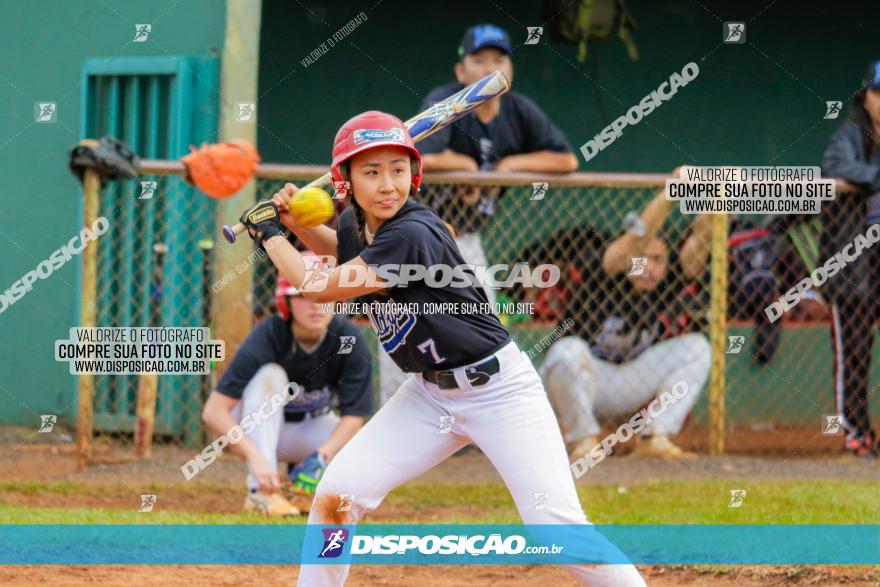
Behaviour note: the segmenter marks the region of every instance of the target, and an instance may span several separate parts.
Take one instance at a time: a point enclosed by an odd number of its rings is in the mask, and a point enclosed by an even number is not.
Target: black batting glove
[[[242,214],[240,221],[247,229],[253,240],[262,246],[264,241],[276,235],[283,235],[283,231],[278,210],[272,202],[267,199],[256,204]]]

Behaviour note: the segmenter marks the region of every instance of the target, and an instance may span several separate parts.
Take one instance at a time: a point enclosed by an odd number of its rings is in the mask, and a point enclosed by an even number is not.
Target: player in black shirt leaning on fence
[[[534,101],[519,92],[513,90],[477,108],[474,113],[424,139],[419,145],[425,171],[475,171],[524,172],[554,174],[569,173],[577,170],[578,161],[564,135]],[[426,194],[427,201],[456,231],[456,241],[466,262],[481,265],[489,265],[479,235],[493,220],[497,202],[504,189],[499,186],[433,186]],[[457,81],[432,89],[424,99],[420,110],[424,110],[445,99],[488,74],[501,71],[512,81],[511,41],[506,31],[492,24],[483,24],[468,28],[458,49],[459,61],[453,66]],[[487,288],[488,301],[495,303],[494,290]]]
[[[284,276],[279,276],[276,297],[278,312],[257,324],[245,340],[204,407],[203,419],[215,434],[231,436],[230,429],[238,423],[248,433],[243,419],[249,415],[260,422],[235,445],[235,450],[246,457],[249,469],[245,509],[271,515],[295,515],[300,512],[279,493],[278,461],[291,463],[290,474],[297,494],[312,495],[326,465],[359,429],[375,409],[370,352],[358,328],[342,316],[335,316],[325,307],[301,296]],[[297,384],[290,390],[298,390],[282,409],[272,413],[270,395],[284,392],[290,382]]]
[[[575,321],[575,335],[560,338],[548,351],[540,372],[558,419],[572,459],[581,458],[595,446],[600,429],[599,419],[629,417],[682,380],[687,386],[687,394],[654,418],[644,429],[634,455],[684,458],[692,456],[671,442],[667,436],[679,433],[709,375],[711,352],[709,342],[695,323],[694,313],[687,303],[693,296],[693,281],[704,269],[710,253],[711,216],[699,216],[693,223],[690,234],[678,251],[671,254],[667,245],[658,235],[673,203],[666,200],[664,189],[646,207],[640,215],[628,214],[627,231],[609,244],[602,254],[601,266],[593,277],[584,281],[570,304],[569,317]]]

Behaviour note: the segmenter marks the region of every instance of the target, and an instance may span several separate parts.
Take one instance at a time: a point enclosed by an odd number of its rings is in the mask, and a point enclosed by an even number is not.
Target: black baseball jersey
[[[436,313],[399,311],[408,308],[422,309],[433,304],[455,303],[471,307],[489,303],[482,289],[473,287],[431,287],[422,280],[408,285],[389,288],[388,295],[372,294],[359,300],[367,305],[367,312],[380,343],[397,365],[405,372],[421,372],[431,369],[447,369],[465,366],[493,353],[505,345],[511,338],[494,313]],[[359,256],[369,265],[416,264],[428,267],[441,264],[453,267],[465,264],[448,228],[432,209],[410,197],[396,215],[382,224],[376,233],[373,242],[368,246],[358,239],[353,210],[349,207],[341,214],[338,225],[338,262],[342,264]]]
[[[297,383],[303,389],[298,396],[286,404],[285,411],[298,413],[319,411],[335,404],[342,416],[370,416],[374,410],[374,397],[370,351],[358,328],[345,318],[336,315],[331,321],[324,339],[309,353],[295,342],[289,322],[275,314],[260,322],[248,335],[220,380],[217,391],[229,397],[240,399],[247,384],[261,367],[269,363],[276,363],[285,369],[290,381]]]
[[[568,313],[575,322],[575,332],[579,334],[589,343],[592,354],[598,358],[618,364],[632,360],[660,340],[698,330],[700,325],[695,283],[683,277],[677,254],[672,252],[666,277],[652,290],[639,293],[624,273],[608,277],[599,266],[593,278],[585,279],[572,301],[576,310]]]
[[[547,150],[557,152],[572,152],[571,148],[563,133],[555,126],[535,102],[520,93],[511,90],[500,97],[501,102],[499,112],[488,124],[484,124],[476,115],[467,116],[420,141],[418,148],[422,154],[438,153],[448,149],[472,157],[481,168],[491,168],[498,160],[511,155]],[[433,89],[422,103],[421,112],[464,88],[461,84],[452,83]]]

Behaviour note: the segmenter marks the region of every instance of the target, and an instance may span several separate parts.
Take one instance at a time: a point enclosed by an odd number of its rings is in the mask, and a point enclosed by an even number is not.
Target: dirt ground
[[[607,485],[669,480],[729,479],[787,480],[838,479],[865,480],[880,480],[880,467],[875,463],[855,459],[843,451],[841,438],[834,436],[823,436],[796,430],[774,429],[761,431],[739,430],[731,432],[727,445],[729,451],[724,456],[710,457],[702,452],[694,461],[670,461],[633,459],[626,456],[632,448],[630,443],[579,479],[577,483]],[[0,481],[67,481],[86,484],[142,486],[152,484],[191,486],[195,482],[243,487],[245,463],[234,455],[225,455],[205,470],[192,482],[186,482],[178,468],[196,455],[196,450],[173,445],[156,445],[151,460],[134,461],[132,445],[98,441],[94,448],[94,463],[84,471],[76,471],[75,445],[69,436],[29,434],[0,426]],[[469,447],[418,478],[417,482],[445,484],[501,482],[500,478],[484,456],[476,449]],[[686,449],[700,449],[704,435],[698,431],[683,434],[678,440]]]
[[[58,495],[25,490],[6,490],[0,497],[1,503],[42,507],[133,509],[139,504],[133,502],[153,484],[162,484],[162,510],[233,513],[241,511],[245,466],[239,458],[223,457],[190,482],[185,481],[178,467],[194,456],[194,450],[165,445],[155,446],[152,460],[133,461],[130,446],[99,442],[95,448],[95,463],[83,471],[76,471],[75,447],[68,437],[38,437],[0,428],[0,481],[69,481],[93,488],[64,495],[61,504]],[[723,457],[702,456],[690,462],[643,461],[625,456],[630,447],[611,457],[580,479],[578,483],[599,485],[628,484],[659,480],[739,479],[806,480],[829,479],[880,480],[880,466],[860,461],[839,452],[839,438],[786,437],[776,450],[759,453],[735,450]],[[30,585],[43,582],[61,586],[150,584],[155,585],[238,585],[255,581],[267,585],[292,585],[299,571],[296,566],[110,566],[13,566],[0,566],[0,585]],[[710,567],[648,566],[639,567],[650,586],[697,585],[715,586],[836,585],[859,586],[880,585],[880,569],[871,567],[813,566],[714,566]],[[563,569],[551,566],[357,566],[352,569],[349,586],[424,586],[513,587],[574,584]],[[466,449],[416,480],[422,483],[446,484],[502,482],[486,458],[476,449]],[[371,518],[375,521],[402,515],[418,515],[427,522],[452,514],[468,514],[467,507],[458,506],[451,511],[418,509],[389,499]],[[212,484],[211,492],[199,488],[202,484]],[[681,443],[696,448],[685,436]]]
[[[163,585],[234,586],[248,584],[292,586],[298,575],[298,567],[292,566],[81,566],[0,566],[0,584],[15,586],[43,583],[64,587],[100,585]],[[427,566],[402,565],[398,566],[357,566],[352,569],[347,586],[356,587],[390,586],[399,587],[449,587],[465,585],[469,587],[529,587],[549,585],[574,585],[572,580],[562,568],[550,566],[469,566],[465,568],[445,565]],[[792,567],[768,566],[746,567],[639,567],[650,587],[669,587],[682,585],[759,587],[805,585],[861,587],[876,586],[880,581],[880,572],[860,567]]]

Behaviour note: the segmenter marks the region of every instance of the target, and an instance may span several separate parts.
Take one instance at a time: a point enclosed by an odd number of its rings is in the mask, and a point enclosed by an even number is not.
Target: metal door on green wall
[[[109,220],[110,229],[98,242],[96,326],[204,326],[203,292],[208,278],[203,268],[210,260],[211,249],[200,248],[198,242],[214,234],[214,204],[174,176],[142,176],[134,180],[109,182],[101,189],[100,214]],[[109,135],[124,141],[143,159],[177,159],[188,151],[188,145],[216,140],[219,93],[218,59],[210,56],[153,57],[149,58],[93,58],[83,63],[81,132],[84,139]],[[195,445],[201,441],[201,383],[198,376],[160,376],[154,432]],[[95,382],[94,425],[97,432],[132,433],[134,428],[138,375],[98,376]]]

